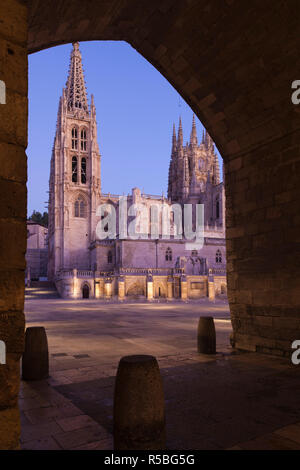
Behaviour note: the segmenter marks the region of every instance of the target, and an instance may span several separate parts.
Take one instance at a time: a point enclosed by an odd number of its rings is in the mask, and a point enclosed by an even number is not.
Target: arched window
[[[112,253],[113,252],[109,251],[107,256],[107,260],[108,264],[111,264],[112,262]]]
[[[72,130],[72,149],[76,149],[77,151],[78,147],[78,132],[76,127],[73,127]]]
[[[86,158],[82,158],[81,161],[81,182],[82,184],[86,184]]]
[[[82,129],[81,132],[81,149],[82,151],[86,151],[87,149],[87,134],[86,129]]]
[[[216,253],[216,263],[222,263],[222,255],[220,250],[218,249]]]
[[[166,251],[165,257],[166,261],[172,261],[172,251],[170,247],[168,247]]]
[[[86,208],[86,204],[84,200],[80,195],[75,202],[74,207],[74,216],[77,217],[82,218],[86,218],[87,214]]]
[[[78,171],[77,158],[78,157],[74,156],[72,158],[72,182],[76,183],[78,179]]]
[[[220,203],[218,197],[216,200],[216,218],[219,219],[220,215]]]
[[[75,202],[74,211],[74,215],[75,217],[79,217],[79,202],[77,199]]]
[[[201,157],[198,162],[198,167],[201,171],[204,167],[204,161]]]

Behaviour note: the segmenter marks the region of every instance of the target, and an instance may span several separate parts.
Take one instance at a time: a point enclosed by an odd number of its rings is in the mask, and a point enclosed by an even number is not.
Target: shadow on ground
[[[167,437],[167,448],[172,449],[214,449],[229,448],[239,443],[250,440],[300,420],[300,376],[295,367],[290,367],[286,360],[270,358],[251,353],[232,356],[223,356],[219,360],[208,362],[197,362],[161,369],[164,385],[166,409]],[[56,387],[57,390],[69,399],[79,408],[112,433],[114,376],[105,378]]]

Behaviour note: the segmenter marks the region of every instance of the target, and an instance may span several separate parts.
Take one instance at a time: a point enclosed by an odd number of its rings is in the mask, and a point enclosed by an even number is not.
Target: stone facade
[[[222,277],[222,283],[216,287],[216,293],[226,292],[225,262],[225,200],[223,184],[220,180],[219,164],[212,140],[207,132],[203,132],[202,141],[198,144],[195,120],[193,116],[190,142],[183,146],[182,124],[180,119],[177,137],[174,126],[169,174],[168,197],[142,194],[139,188],[133,188],[132,193],[125,198],[119,195],[103,194],[101,188],[100,154],[97,140],[96,113],[93,95],[89,107],[87,99],[81,56],[78,43],[73,43],[68,79],[60,100],[50,171],[49,230],[49,254],[48,273],[49,279],[55,281],[61,297],[74,298],[90,297],[103,298],[113,297],[166,298],[196,298],[208,295],[208,273]],[[177,222],[183,223],[184,206],[189,204],[195,210],[197,204],[204,204],[204,234],[203,247],[190,248],[185,232],[181,238]],[[114,236],[99,236],[98,225],[105,217],[100,230],[108,230],[112,211],[116,219]],[[134,224],[135,236],[130,236],[131,225]],[[165,221],[168,225],[169,236],[165,236]],[[99,214],[99,206],[104,207],[103,212]],[[125,210],[126,220],[121,219]],[[193,227],[195,231],[195,212]]]

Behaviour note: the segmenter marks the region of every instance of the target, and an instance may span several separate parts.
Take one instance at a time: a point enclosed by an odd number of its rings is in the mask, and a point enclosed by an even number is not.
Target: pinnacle
[[[196,145],[198,144],[197,133],[195,118],[195,114],[193,113],[192,129],[191,133],[190,142],[192,145]]]

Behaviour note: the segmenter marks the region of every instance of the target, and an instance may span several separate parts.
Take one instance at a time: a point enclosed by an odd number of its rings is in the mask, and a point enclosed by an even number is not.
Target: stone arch
[[[84,0],[38,0],[25,2],[16,0],[3,13],[5,27],[1,39],[4,51],[9,47],[14,53],[5,55],[2,79],[6,84],[6,103],[0,125],[0,142],[11,164],[1,166],[0,173],[3,182],[2,211],[6,235],[0,248],[0,257],[5,288],[1,293],[3,312],[14,311],[13,321],[3,317],[0,324],[8,339],[9,349],[16,358],[22,355],[24,330],[23,297],[24,281],[20,275],[23,266],[26,246],[26,172],[27,120],[27,53],[76,40],[126,40],[156,67],[182,95],[209,131],[224,158],[227,214],[227,279],[234,336],[233,342],[237,348],[289,354],[292,340],[300,335],[299,308],[300,304],[299,289],[300,265],[297,238],[299,234],[300,120],[299,108],[291,102],[291,84],[298,76],[298,42],[300,27],[298,0],[278,1],[274,9],[274,0],[254,0],[250,2],[227,1],[222,3],[197,0],[174,2],[159,0],[131,0],[104,2],[90,0],[88,9]],[[6,428],[12,430],[10,448],[18,448],[18,418],[10,418]],[[9,390],[4,396],[4,403],[15,403],[17,396],[10,391],[19,387],[4,387]],[[272,327],[260,319],[272,316]],[[14,385],[14,375],[9,373],[8,378]],[[282,289],[277,289],[278,278],[282,283]]]
[[[193,109],[214,140],[224,160],[226,200],[227,272],[228,289],[235,344],[238,348],[288,354],[292,340],[300,335],[299,309],[300,305],[299,289],[300,267],[297,239],[299,234],[300,120],[299,108],[291,102],[291,84],[298,76],[298,43],[300,32],[298,0],[280,1],[275,9],[273,0],[254,0],[250,2],[208,2],[204,0],[194,0],[181,2],[137,0],[103,2],[90,0],[86,9],[84,0],[38,0],[26,2],[16,0],[4,13],[3,50],[7,50],[7,42],[15,53],[6,55],[2,79],[6,84],[7,103],[0,126],[0,141],[11,164],[1,166],[0,175],[3,181],[2,216],[5,221],[6,236],[1,245],[0,255],[3,277],[6,281],[6,291],[1,293],[3,312],[14,311],[14,321],[3,324],[13,352],[20,357],[23,347],[22,327],[16,330],[15,322],[24,323],[23,296],[24,283],[20,272],[24,267],[24,256],[26,245],[26,149],[27,144],[27,53],[74,41],[99,40],[126,40],[165,76]],[[268,316],[272,317],[272,328],[260,318]],[[282,279],[282,290],[277,289],[277,279]],[[20,195],[12,200],[11,194]],[[16,441],[10,448],[18,446]]]
[[[84,299],[90,298],[91,290],[90,286],[88,282],[84,282],[82,285],[81,290],[82,294],[82,298],[86,298]]]
[[[154,282],[154,294],[155,298],[166,298],[167,296],[167,286],[165,281],[156,279]]]
[[[141,283],[137,282],[131,284],[127,291],[127,296],[134,296],[132,297],[139,296],[144,296],[145,294],[144,287]]]

